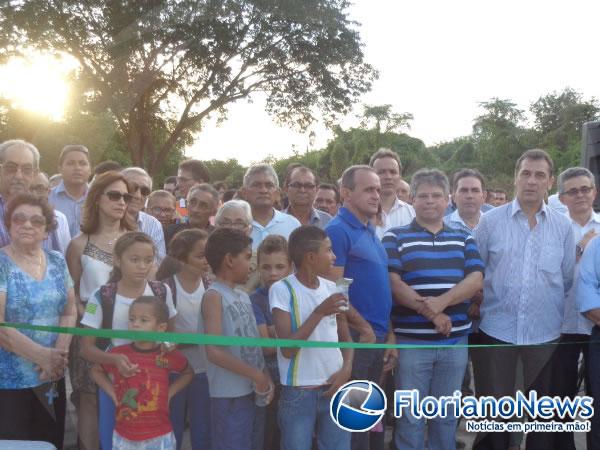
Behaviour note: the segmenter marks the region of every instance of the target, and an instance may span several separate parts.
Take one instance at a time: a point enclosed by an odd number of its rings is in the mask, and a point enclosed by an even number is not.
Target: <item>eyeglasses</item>
[[[23,213],[17,213],[13,215],[11,220],[13,224],[21,226],[28,222],[35,228],[41,228],[46,226],[46,220],[43,216],[39,215],[28,216]]]
[[[585,186],[584,186],[580,188],[573,188],[567,191],[563,192],[563,194],[567,195],[570,197],[576,197],[580,192],[582,195],[586,195],[593,191],[594,189],[593,187]]]
[[[132,183],[132,187],[134,188],[134,191],[138,191],[140,192],[142,196],[147,197],[151,192],[150,188],[149,188],[146,186],[142,186],[135,183]]]
[[[294,189],[299,190],[303,188],[305,190],[313,190],[316,188],[316,184],[310,183],[291,182],[288,186]]]
[[[166,215],[170,216],[176,211],[174,210],[176,209],[172,208],[153,207],[149,209],[151,211],[153,215]]]
[[[2,164],[2,169],[6,174],[10,175],[14,175],[20,170],[22,175],[28,177],[32,176],[34,172],[34,168],[28,165],[20,166],[14,163],[8,163]]]
[[[248,227],[250,225],[246,222],[241,220],[231,221],[226,219],[221,221],[220,221],[218,225],[225,228],[229,228],[244,229]]]
[[[121,200],[122,198],[125,203],[129,203],[133,198],[132,194],[127,193],[123,193],[118,191],[109,191],[102,194],[107,196],[109,200],[113,202],[117,202]]]

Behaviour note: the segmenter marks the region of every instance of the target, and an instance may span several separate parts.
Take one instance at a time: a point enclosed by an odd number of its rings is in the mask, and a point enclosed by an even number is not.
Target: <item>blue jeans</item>
[[[436,397],[445,396],[451,396],[456,390],[460,391],[468,358],[468,350],[465,346],[460,348],[421,349],[399,349],[398,368],[395,375],[395,384],[397,390],[408,390],[417,389],[421,399],[429,395]],[[396,448],[403,449],[420,450],[424,449],[425,433],[425,419],[418,419],[411,415],[408,408],[405,408],[401,417],[397,421],[394,439]],[[457,420],[451,407],[446,418],[437,417],[428,422],[428,449],[433,450],[441,450],[454,449]],[[467,337],[463,337],[456,344],[462,345],[467,343]]]
[[[98,388],[98,407],[99,411],[98,418],[98,426],[100,441],[100,446],[102,450],[112,450],[113,437],[113,433],[115,425],[116,407],[113,401],[103,389]]]
[[[356,349],[354,353],[351,380],[368,380],[379,384],[383,368],[383,361],[384,349]],[[352,450],[369,450],[370,446],[370,432],[354,432],[351,437],[351,446]],[[385,337],[377,337],[376,342],[381,343],[385,342]],[[357,341],[357,337],[353,336],[354,340]]]
[[[211,450],[210,417],[210,400],[206,373],[199,373],[194,375],[192,382],[170,400],[170,418],[177,443],[177,450],[181,448],[183,436],[186,414],[190,425],[191,442],[193,450]],[[179,374],[171,374],[170,379],[171,383],[179,377]]]
[[[310,389],[288,386],[282,386],[279,404],[278,419],[281,432],[281,450],[311,450],[313,436],[315,432],[319,450],[350,450],[351,434],[339,428],[332,420],[330,414],[330,398],[322,395],[329,387],[322,387]]]
[[[212,427],[211,431],[212,443],[212,450],[251,450],[253,430],[256,408],[254,401],[254,395],[250,394],[242,397],[224,398],[211,397],[210,401],[211,409],[211,419]]]

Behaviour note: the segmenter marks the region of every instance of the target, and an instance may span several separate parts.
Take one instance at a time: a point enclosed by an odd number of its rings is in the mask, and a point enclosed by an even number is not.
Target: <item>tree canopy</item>
[[[68,53],[77,59],[81,68],[77,76],[85,93],[80,108],[96,113],[110,112],[133,164],[144,167],[152,174],[156,174],[174,147],[191,142],[193,134],[201,130],[203,121],[213,114],[223,120],[229,104],[257,93],[266,96],[266,110],[281,122],[305,129],[318,115],[331,122],[348,112],[358,97],[369,89],[378,73],[364,61],[361,41],[356,24],[347,18],[347,0],[109,0],[102,2],[83,2],[79,0],[29,0],[4,2],[0,8],[0,58],[19,53],[24,48]]]

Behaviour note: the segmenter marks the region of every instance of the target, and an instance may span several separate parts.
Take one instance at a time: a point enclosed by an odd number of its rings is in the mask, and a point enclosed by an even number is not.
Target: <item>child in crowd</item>
[[[213,450],[224,450],[228,449],[247,450],[252,449],[252,437],[256,410],[255,395],[261,395],[257,399],[268,404],[272,397],[274,387],[270,377],[264,368],[264,359],[260,347],[220,346],[207,345],[209,391],[211,399],[211,415],[212,427],[211,431]],[[252,240],[242,231],[236,229],[218,228],[209,236],[204,253],[215,276],[214,280],[204,295],[201,307],[206,334],[214,335],[255,337],[259,335],[250,300],[247,294],[235,286],[245,284],[249,276]]]
[[[174,317],[176,313],[169,287],[161,282],[149,281],[149,275],[154,266],[156,250],[152,239],[143,232],[129,232],[122,235],[115,243],[113,258],[114,267],[107,284],[102,286],[92,294],[88,301],[81,324],[88,328],[124,330],[128,329],[129,308],[135,299],[143,295],[154,295],[167,305],[169,312],[169,330],[174,329]],[[82,341],[81,356],[93,363],[115,366],[122,376],[130,376],[137,373],[137,366],[131,362],[126,354],[105,352],[110,345],[118,346],[130,343],[127,339],[98,339],[86,335]],[[100,388],[98,392],[100,441],[102,450],[111,450],[115,421],[115,406],[111,398]]]
[[[269,291],[269,299],[277,336],[283,339],[291,339],[338,342],[351,340],[345,313],[347,298],[338,292],[334,283],[323,278],[330,270],[335,260],[330,241],[325,232],[316,226],[302,226],[291,233],[288,244],[290,257],[295,266],[296,272],[273,284]],[[281,429],[281,448],[287,450],[310,450],[315,433],[318,450],[350,450],[350,434],[337,426],[330,417],[330,398],[351,376],[353,349],[323,348],[280,348],[277,353],[280,376],[282,386],[278,416]]]
[[[176,443],[169,418],[168,405],[173,396],[191,382],[193,374],[184,355],[176,350],[166,353],[161,350],[160,343],[149,341],[137,341],[132,343],[112,348],[109,355],[123,356],[136,367],[135,375],[124,377],[116,366],[109,364],[95,365],[92,370],[92,376],[101,389],[105,391],[116,406],[116,423],[113,435],[112,446],[113,450],[151,450],[175,450]],[[129,330],[161,332],[166,331],[169,317],[169,310],[165,302],[154,296],[140,296],[129,307]],[[182,374],[169,386],[169,375],[172,371]]]
[[[169,245],[168,257],[164,259],[157,273],[157,278],[162,280],[170,287],[177,312],[175,323],[175,331],[185,333],[205,333],[200,311],[201,303],[206,287],[204,277],[210,270],[205,257],[205,247],[208,235],[203,229],[188,229],[175,234]],[[194,372],[194,378],[191,384],[174,397],[170,403],[171,419],[177,443],[177,450],[181,449],[186,415],[190,428],[192,448],[196,450],[211,450],[210,433],[210,399],[208,391],[208,380],[206,375],[207,365],[205,348],[201,345],[179,345],[178,347],[187,358]]]
[[[276,282],[289,275],[292,269],[288,253],[287,241],[282,235],[268,235],[257,248],[257,263],[261,286],[254,292],[250,296],[260,336],[266,338],[275,338],[276,334],[269,303],[268,292],[270,287]],[[274,450],[279,449],[280,432],[277,423],[277,404],[280,387],[276,347],[263,347],[266,366],[275,385],[274,399],[267,407],[257,408],[256,432],[254,446],[254,450]]]

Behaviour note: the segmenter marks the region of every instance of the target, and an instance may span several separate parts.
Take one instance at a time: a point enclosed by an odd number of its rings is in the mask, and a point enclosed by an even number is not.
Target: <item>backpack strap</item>
[[[177,305],[177,291],[175,279],[175,275],[173,275],[168,277],[161,281],[171,288],[170,289],[172,294],[172,300],[175,308]]]
[[[102,321],[102,329],[112,329],[112,324],[114,313],[114,308],[117,291],[117,283],[113,282],[100,286],[100,293],[101,307],[103,316]],[[106,338],[97,338],[96,341],[98,348],[105,351],[110,345],[110,339]]]
[[[154,295],[160,299],[162,301],[166,303],[167,299],[167,289],[165,283],[164,283],[160,281],[149,280],[148,282]]]
[[[294,289],[290,282],[284,277],[283,281],[290,293],[290,305],[291,327],[292,332],[296,331],[301,324],[298,300]]]

